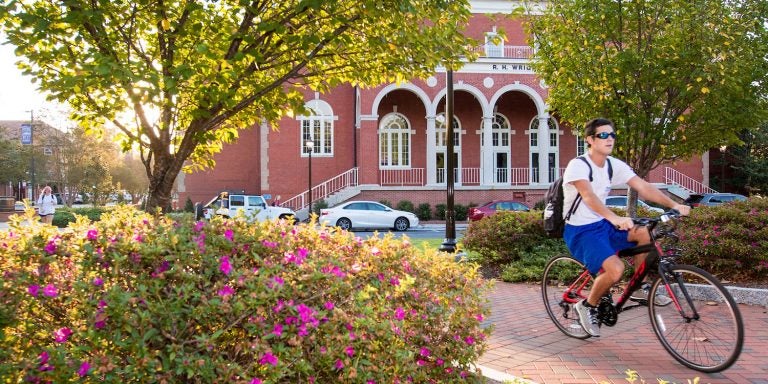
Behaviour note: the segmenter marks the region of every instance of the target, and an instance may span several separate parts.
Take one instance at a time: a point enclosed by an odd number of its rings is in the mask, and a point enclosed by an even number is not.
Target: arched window
[[[447,145],[447,128],[445,124],[445,113],[441,113],[436,116],[435,122],[436,124],[436,134],[435,143],[437,147],[445,148]],[[453,118],[453,141],[454,147],[460,147],[460,140],[461,126],[460,122],[455,115]]]
[[[411,144],[410,140],[411,132],[410,125],[407,119],[402,115],[398,113],[391,113],[382,118],[379,131],[379,163],[381,167],[410,167],[410,152]]]
[[[335,117],[329,104],[324,101],[315,99],[306,103],[305,107],[310,110],[310,115],[302,116],[298,118],[301,129],[301,140],[300,145],[302,156],[308,156],[309,150],[306,145],[306,141],[313,141],[312,155],[333,156],[333,145],[334,121]]]
[[[494,115],[494,119],[492,123],[492,139],[491,137],[493,147],[508,147],[510,143],[510,133],[511,135],[510,125],[508,119],[502,114],[497,113]]]

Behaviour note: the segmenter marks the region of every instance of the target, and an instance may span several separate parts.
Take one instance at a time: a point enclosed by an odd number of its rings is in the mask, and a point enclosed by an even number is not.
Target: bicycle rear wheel
[[[728,368],[736,361],[742,350],[744,334],[743,321],[738,307],[732,297],[720,282],[709,273],[696,267],[685,265],[674,265],[668,273],[669,290],[660,277],[654,282],[649,293],[649,297],[656,297],[657,292],[673,299],[671,304],[664,306],[657,305],[656,300],[648,300],[650,320],[655,333],[664,347],[674,358],[687,367],[703,372],[719,372]]]
[[[592,279],[582,263],[566,255],[553,257],[548,263],[545,268],[542,281],[542,295],[548,315],[559,329],[568,336],[580,339],[585,339],[591,337],[579,323],[578,315],[573,309],[573,305],[588,296],[592,286]]]

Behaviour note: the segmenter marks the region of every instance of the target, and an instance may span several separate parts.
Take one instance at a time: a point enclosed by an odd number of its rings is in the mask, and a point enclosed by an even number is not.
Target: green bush
[[[416,214],[419,219],[423,221],[431,220],[432,218],[432,214],[431,207],[429,203],[423,203],[419,205],[417,209]]]
[[[318,215],[320,215],[320,210],[328,208],[328,203],[323,199],[321,199],[313,203],[312,208],[312,212]]]
[[[403,200],[398,202],[396,207],[395,209],[409,212],[414,213],[415,213],[414,205],[411,201]]]
[[[83,216],[92,221],[98,221],[103,213],[108,210],[108,208],[102,207],[89,207],[85,208],[57,208],[52,221],[52,225],[61,228],[67,227],[71,223],[76,222],[76,215]]]
[[[185,212],[195,213],[194,212],[194,204],[189,196],[188,198],[187,196],[183,210]]]
[[[454,211],[455,215],[454,217],[456,221],[466,221],[468,216],[468,212],[469,208],[467,206],[460,204],[455,204],[454,207]]]
[[[542,227],[541,212],[535,211],[526,212],[510,211],[502,211],[478,221],[470,222],[462,241],[466,249],[478,253],[478,262],[483,263],[507,264],[514,261],[523,259],[539,244],[547,238]]]
[[[445,220],[446,216],[446,205],[444,204],[437,204],[435,207],[435,218],[438,220]]]
[[[407,241],[388,236],[363,239],[322,226],[278,222],[248,223],[242,220],[177,221],[120,206],[93,223],[82,216],[65,231],[34,222],[22,227],[20,217],[11,222],[9,231],[0,231],[0,269],[4,274],[0,284],[0,376],[7,382],[29,382],[178,383],[293,383],[313,381],[318,383],[483,382],[467,372],[483,351],[491,329],[480,325],[489,311],[485,297],[489,288],[472,266],[432,252],[420,252]]]
[[[379,200],[379,204],[380,203],[387,206],[388,207],[392,208],[394,207],[392,203],[390,201],[382,199],[383,200]]]
[[[691,215],[681,221],[678,231],[680,237],[679,246],[684,250],[681,262],[698,266],[716,275],[721,279],[734,281],[751,280],[768,281],[768,199],[760,198],[751,198],[746,201],[731,203],[716,207],[697,207],[691,210]]]

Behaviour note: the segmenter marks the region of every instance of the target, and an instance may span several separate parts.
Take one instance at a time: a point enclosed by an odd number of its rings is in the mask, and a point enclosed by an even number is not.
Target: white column
[[[436,142],[435,144],[436,127],[435,116],[427,116],[426,143],[426,185],[436,185],[436,166],[435,162],[436,152]]]
[[[540,184],[549,184],[549,160],[548,156],[549,152],[549,131],[548,126],[549,114],[539,115],[538,133],[539,141],[538,140],[539,156],[539,163],[540,167],[539,172],[539,180]]]
[[[482,167],[481,168],[481,185],[490,185],[495,184],[494,172],[492,134],[492,130],[493,116],[484,116],[482,129],[483,133],[481,160]]]

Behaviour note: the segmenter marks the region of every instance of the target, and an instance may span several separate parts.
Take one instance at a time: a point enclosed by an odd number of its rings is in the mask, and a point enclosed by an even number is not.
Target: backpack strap
[[[565,219],[566,223],[570,218],[573,213],[577,210],[580,203],[582,199],[580,194],[577,193],[577,195],[572,204],[566,215]],[[590,184],[593,180],[593,177],[591,165],[589,163],[583,156],[576,157],[581,160],[588,166],[589,170],[589,178]],[[609,161],[609,177],[613,176],[612,175],[612,169]]]

